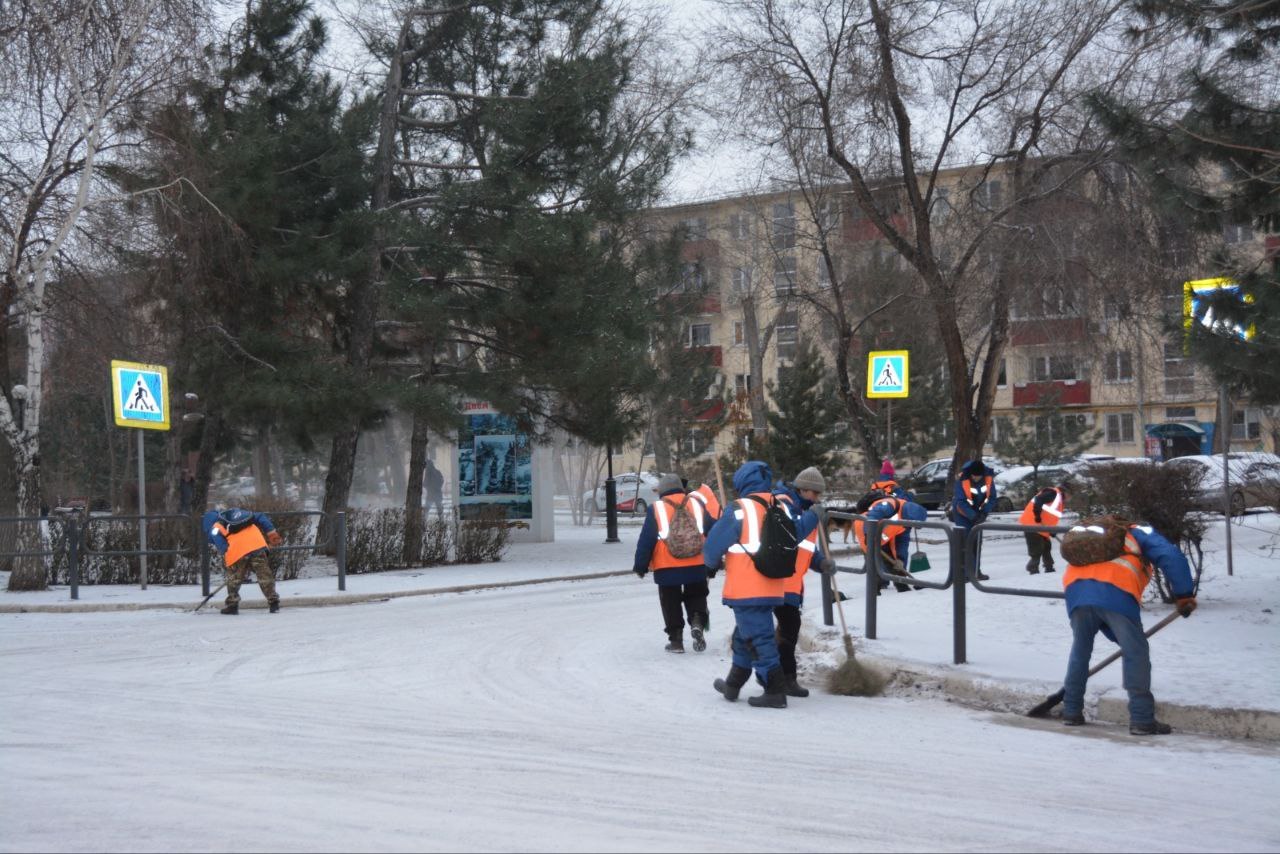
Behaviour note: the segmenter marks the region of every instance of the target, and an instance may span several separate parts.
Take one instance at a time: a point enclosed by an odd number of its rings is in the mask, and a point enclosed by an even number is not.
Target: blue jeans
[[[732,637],[733,664],[738,667],[753,668],[762,684],[767,681],[768,673],[781,665],[776,640],[772,606],[745,605],[741,606],[731,605],[734,612],[736,624]]]
[[[1096,634],[1105,627],[1114,637],[1122,651],[1123,685],[1129,695],[1129,713],[1131,723],[1149,723],[1155,720],[1155,704],[1151,689],[1151,666],[1148,641],[1139,622],[1123,614],[1094,606],[1081,605],[1075,608],[1070,617],[1073,633],[1073,641],[1064,686],[1063,716],[1082,714],[1090,660]]]

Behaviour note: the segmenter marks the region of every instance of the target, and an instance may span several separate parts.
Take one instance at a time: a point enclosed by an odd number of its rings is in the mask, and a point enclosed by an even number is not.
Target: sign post
[[[892,398],[907,398],[909,394],[909,350],[893,350],[891,351],[872,351],[868,353],[867,397],[873,399],[886,399],[886,429],[888,456],[892,459],[893,451],[892,414]]]
[[[1219,277],[1184,282],[1184,328],[1186,332],[1186,344],[1189,348],[1191,331],[1197,322],[1211,329],[1220,330],[1226,326],[1225,322],[1215,319],[1210,307],[1203,305],[1202,297],[1215,292],[1233,292],[1239,297],[1241,292],[1238,284],[1233,279]],[[1223,504],[1227,571],[1229,576],[1233,575],[1232,518],[1229,454],[1231,438],[1230,397],[1226,383],[1221,383],[1219,391],[1219,408],[1218,429],[1222,431],[1223,475]],[[1229,330],[1238,337],[1247,340],[1253,339],[1254,330],[1237,326]]]
[[[115,422],[118,426],[137,428],[138,484],[138,500],[140,539],[140,573],[141,589],[147,589],[147,532],[145,482],[145,457],[144,430],[170,430],[170,413],[167,383],[167,368],[163,366],[117,360],[111,361],[113,407]]]

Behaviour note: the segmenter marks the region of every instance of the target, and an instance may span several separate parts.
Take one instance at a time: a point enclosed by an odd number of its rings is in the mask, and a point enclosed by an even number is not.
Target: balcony
[[[710,357],[710,364],[718,368],[723,366],[723,358],[722,347],[718,346],[694,346],[689,349],[699,352],[709,353]]]
[[[1016,320],[1011,323],[1010,345],[1015,346],[1028,346],[1082,341],[1086,338],[1087,326],[1085,319],[1081,317],[1060,317],[1058,318],[1040,318],[1024,320]]]
[[[1091,401],[1091,383],[1086,380],[1065,380],[1022,383],[1015,384],[1013,390],[1013,407],[1062,406],[1090,405]]]

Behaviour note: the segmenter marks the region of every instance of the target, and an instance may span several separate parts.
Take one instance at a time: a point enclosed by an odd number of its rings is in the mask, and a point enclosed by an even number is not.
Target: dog
[[[843,543],[848,543],[854,528],[854,521],[849,519],[835,518],[827,515],[827,535],[830,541],[834,543],[834,533],[843,532]],[[826,510],[842,513],[852,513],[856,512],[853,504],[830,504],[825,506]]]

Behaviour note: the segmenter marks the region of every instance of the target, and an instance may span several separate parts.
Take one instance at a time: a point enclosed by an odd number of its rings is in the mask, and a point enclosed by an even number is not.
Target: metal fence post
[[[967,649],[965,561],[964,540],[960,529],[953,527],[947,531],[950,556],[949,570],[951,574],[953,594],[953,664],[967,663]]]
[[[863,522],[863,529],[865,533],[865,542],[871,547],[863,550],[867,578],[865,612],[865,625],[864,636],[868,639],[876,639],[876,612],[880,580],[877,562],[872,549],[878,550],[880,531],[880,524],[878,520],[868,520]]]
[[[211,575],[211,559],[208,544],[204,542],[197,536],[197,546],[200,550],[200,566],[202,589],[202,595],[207,597],[210,595]],[[203,531],[199,533],[203,536]]]
[[[338,572],[338,591],[346,591],[346,513],[340,510],[336,515],[335,531],[336,543],[336,557]]]
[[[66,534],[68,546],[68,566],[70,590],[70,598],[78,601],[79,571],[79,544],[80,530],[74,515],[67,520],[67,529]]]

